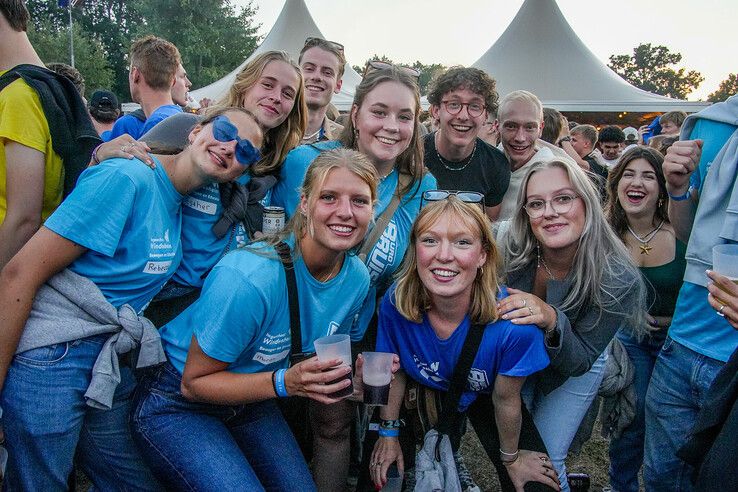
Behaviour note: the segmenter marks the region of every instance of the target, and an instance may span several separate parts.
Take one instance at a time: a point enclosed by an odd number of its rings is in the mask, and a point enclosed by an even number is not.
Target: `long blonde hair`
[[[249,62],[238,74],[234,82],[225,96],[211,107],[215,109],[242,105],[244,96],[258,81],[267,65],[273,61],[279,61],[287,63],[295,69],[299,79],[294,105],[286,120],[280,125],[265,132],[262,150],[262,157],[251,169],[252,174],[258,176],[278,173],[288,152],[299,144],[307,126],[307,108],[304,96],[304,81],[299,67],[285,51],[268,51],[259,55]]]
[[[416,248],[418,238],[444,216],[450,215],[479,236],[482,248],[486,255],[485,263],[478,272],[473,282],[469,310],[468,314],[472,323],[485,324],[498,320],[496,297],[498,290],[498,254],[490,222],[478,204],[464,203],[453,195],[446,199],[430,203],[421,210],[412,227],[409,246],[397,277],[397,285],[395,293],[396,308],[406,318],[414,322],[421,322],[423,313],[431,310],[431,299],[427,289],[421,280],[418,271]]]

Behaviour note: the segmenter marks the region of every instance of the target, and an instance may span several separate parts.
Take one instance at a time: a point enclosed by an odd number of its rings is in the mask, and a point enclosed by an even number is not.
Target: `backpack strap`
[[[290,247],[283,241],[281,241],[274,247],[279,255],[285,272],[288,295],[290,324],[291,345],[290,360],[301,360],[305,354],[302,353],[302,346],[301,327],[299,309],[299,298],[296,277],[292,260]]]
[[[409,183],[412,177],[405,174],[398,174],[398,183],[394,194],[389,204],[381,214],[376,218],[374,227],[369,235],[365,240],[360,250],[357,255],[365,264],[366,258],[371,250],[379,240],[398,207],[400,203],[401,199],[400,193]]]
[[[140,108],[130,113],[129,114],[137,119],[142,122],[145,122],[147,118],[143,110],[143,109]]]

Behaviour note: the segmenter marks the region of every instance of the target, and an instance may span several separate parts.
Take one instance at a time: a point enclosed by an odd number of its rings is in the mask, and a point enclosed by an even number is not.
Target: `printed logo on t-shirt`
[[[286,358],[289,354],[290,348],[290,337],[289,333],[279,333],[275,335],[267,333],[262,340],[260,345],[253,357],[253,360],[262,364],[267,365],[279,362]]]
[[[329,324],[329,327],[327,335],[331,335],[335,334],[340,327],[340,324],[335,321],[331,321]]]
[[[471,368],[468,378],[468,384],[471,391],[478,392],[483,390],[489,387],[489,382],[486,371],[475,368]]]
[[[397,247],[397,240],[398,230],[393,217],[388,224],[382,235],[373,248],[367,262],[367,266],[372,283],[376,282],[389,265],[392,265],[395,259]]]
[[[159,275],[167,273],[172,263],[172,259],[176,253],[170,241],[170,232],[167,228],[161,237],[151,237],[150,242],[148,260],[144,266],[143,273]]]
[[[418,356],[414,354],[413,357],[414,362],[416,365],[421,376],[429,380],[436,382],[442,382],[446,379],[442,377],[438,374],[438,371],[440,364],[438,361],[428,364],[420,360]]]

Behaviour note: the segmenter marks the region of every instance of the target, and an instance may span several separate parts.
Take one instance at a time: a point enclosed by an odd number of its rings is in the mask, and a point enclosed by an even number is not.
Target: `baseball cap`
[[[92,95],[90,99],[89,104],[90,108],[94,108],[103,110],[108,109],[106,110],[119,109],[119,102],[115,94],[109,91],[105,90],[96,90]]]
[[[624,135],[625,133],[626,141],[637,141],[638,139],[638,130],[633,127],[627,127],[623,129],[623,130]]]

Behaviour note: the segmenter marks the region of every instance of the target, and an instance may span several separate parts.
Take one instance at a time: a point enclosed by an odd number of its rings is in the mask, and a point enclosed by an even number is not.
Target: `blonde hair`
[[[422,314],[431,310],[431,299],[427,289],[421,280],[418,271],[416,248],[418,237],[445,216],[450,215],[479,236],[482,248],[486,255],[485,263],[478,272],[472,284],[470,304],[468,313],[472,324],[487,324],[498,319],[496,296],[498,291],[498,254],[490,222],[478,204],[465,203],[453,195],[446,199],[430,203],[421,210],[413,225],[410,237],[410,243],[397,277],[397,286],[395,292],[395,305],[399,312],[407,319],[417,323],[422,321]]]
[[[300,246],[302,238],[307,234],[312,234],[312,212],[321,190],[331,171],[338,168],[346,169],[362,179],[370,188],[371,205],[372,209],[377,200],[379,178],[375,167],[364,154],[354,150],[339,147],[334,149],[321,152],[312,162],[307,169],[300,191],[300,196],[307,198],[307,213],[303,214],[301,210],[297,209],[283,232],[267,237],[263,240],[270,245],[274,245],[294,234],[295,242],[293,257],[297,257],[300,253]],[[362,241],[353,248],[355,252],[361,247]]]
[[[542,104],[539,98],[534,94],[525,90],[518,90],[511,92],[502,98],[499,104],[497,113],[499,121],[502,122],[506,115],[507,107],[510,103],[519,101],[533,106],[538,117],[538,121],[542,122],[544,117]]]
[[[277,173],[281,167],[288,152],[299,144],[307,126],[307,108],[304,96],[304,84],[302,74],[299,68],[285,51],[268,51],[259,55],[249,62],[237,75],[227,94],[223,98],[213,105],[213,109],[242,105],[244,96],[258,81],[267,65],[273,61],[280,61],[291,65],[297,74],[299,80],[293,108],[285,121],[278,126],[267,130],[264,135],[264,142],[262,148],[262,159],[251,168],[251,173],[257,176]]]

